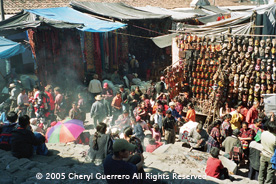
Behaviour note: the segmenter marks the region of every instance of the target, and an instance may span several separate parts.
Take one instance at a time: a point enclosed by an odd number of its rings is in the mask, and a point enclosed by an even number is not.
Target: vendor
[[[190,103],[187,105],[188,109],[185,120],[188,122],[188,121],[192,121],[195,122],[196,121],[195,118],[196,120],[196,115],[193,104],[191,103]]]
[[[208,139],[209,135],[207,133],[203,128],[203,126],[202,124],[198,124],[197,127],[196,127],[192,129],[191,130],[188,135],[188,140],[189,142],[191,147],[197,149],[204,151],[204,148]]]

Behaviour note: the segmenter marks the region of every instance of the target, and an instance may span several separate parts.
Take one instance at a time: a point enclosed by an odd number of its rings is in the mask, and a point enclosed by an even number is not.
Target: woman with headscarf
[[[94,165],[100,165],[105,158],[108,154],[112,153],[112,148],[113,142],[110,134],[105,134],[107,129],[107,125],[104,123],[101,122],[97,125],[95,134],[90,137],[90,141],[89,142],[90,148],[88,152],[88,158],[86,159],[92,159],[90,160],[96,164]]]

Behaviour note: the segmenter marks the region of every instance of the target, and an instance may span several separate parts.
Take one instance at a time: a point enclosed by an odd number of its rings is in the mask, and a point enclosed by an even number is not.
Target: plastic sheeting
[[[73,8],[102,16],[110,18],[115,18],[121,20],[126,20],[126,21],[131,20],[135,20],[156,19],[163,19],[169,17],[169,15],[157,14],[145,11],[140,10],[127,5],[123,3],[108,3],[102,2],[104,3],[98,2],[80,2],[74,1],[70,3],[70,4]]]
[[[6,39],[2,37],[0,37],[0,59],[10,58],[10,57],[23,53],[25,51],[25,47],[19,43],[14,42],[10,40]]]
[[[174,34],[163,35],[165,36],[160,36],[152,38],[152,41],[160,48],[164,48],[172,45],[172,38],[173,38],[179,34],[177,33],[172,33]]]
[[[136,8],[141,10],[150,12],[158,14],[168,15],[171,16],[172,20],[177,21],[179,21],[189,19],[200,16],[197,13],[187,12],[188,13],[184,12],[179,12],[170,10],[163,8],[156,7],[150,6],[149,5],[145,7],[136,7]]]
[[[106,32],[110,31],[126,26],[126,24],[118,23],[111,22],[98,19],[82,13],[71,8],[67,7],[61,7],[59,8],[38,9],[28,10],[24,10],[18,14],[4,21],[0,22],[0,35],[9,35],[21,32],[30,28],[35,28],[41,25],[45,25],[51,26],[57,28],[75,28],[82,31],[93,32]]]

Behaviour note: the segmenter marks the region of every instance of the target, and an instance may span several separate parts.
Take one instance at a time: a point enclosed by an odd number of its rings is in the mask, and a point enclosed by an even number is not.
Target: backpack
[[[237,144],[235,147],[234,145],[230,152],[229,155],[230,153],[230,159],[234,161],[236,163],[240,163],[241,159],[242,161],[243,155],[243,151],[241,145]]]
[[[276,170],[276,150],[275,148],[274,153],[270,161],[272,165],[272,169]]]
[[[2,130],[0,134],[0,149],[7,150],[5,151],[9,151],[11,150],[11,146],[12,132],[15,128],[15,125],[18,123],[12,123],[14,124],[4,125],[2,128]]]

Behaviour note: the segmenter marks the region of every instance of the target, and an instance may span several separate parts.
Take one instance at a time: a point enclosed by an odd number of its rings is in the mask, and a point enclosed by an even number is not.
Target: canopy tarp
[[[172,20],[177,21],[179,21],[193,18],[199,16],[197,13],[183,12],[179,12],[170,10],[163,8],[155,7],[147,5],[146,7],[136,7],[136,8],[141,10],[150,12],[158,14],[168,15],[171,16]]]
[[[11,57],[22,53],[25,52],[25,47],[19,43],[11,41],[11,40],[6,39],[2,37],[0,37],[0,59],[4,59],[9,58]]]
[[[163,19],[168,17],[171,15],[157,14],[137,9],[133,7],[127,5],[123,3],[116,3],[96,2],[80,2],[74,1],[69,4],[73,7],[78,10],[87,12],[93,14],[99,15],[104,17],[120,19],[121,21],[126,20],[124,21],[135,20],[156,19]]]
[[[206,6],[210,5],[210,2],[207,0],[193,0],[190,4],[191,7],[200,6]]]
[[[176,37],[179,34],[177,33],[172,33],[174,34],[170,34],[156,37],[152,38],[152,41],[160,48],[164,48],[172,45],[172,38]]]
[[[37,27],[43,24],[58,28],[75,28],[82,31],[93,32],[106,32],[110,31],[126,26],[126,24],[118,23],[111,22],[98,19],[85,14],[68,7],[62,7],[58,8],[38,9],[24,10],[18,14],[4,21],[0,22],[0,35],[8,35],[13,34],[19,31],[25,30],[31,28]]]
[[[215,13],[221,13],[226,14],[224,13],[229,13],[229,11],[225,10],[222,9],[216,6],[211,6],[213,5],[209,6],[200,6],[201,9],[205,9],[209,11],[211,11]]]

